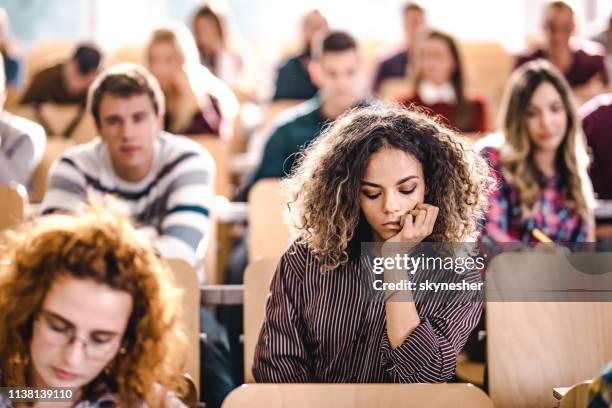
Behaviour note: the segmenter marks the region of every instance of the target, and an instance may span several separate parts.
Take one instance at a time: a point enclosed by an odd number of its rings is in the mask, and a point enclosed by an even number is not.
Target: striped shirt
[[[115,195],[123,202],[136,222],[142,226],[139,230],[154,241],[162,257],[182,258],[199,269],[209,228],[209,210],[212,204],[215,167],[214,159],[203,147],[187,138],[162,132],[155,142],[153,165],[148,175],[140,182],[128,182],[118,177],[114,172],[106,145],[100,138],[68,150],[51,167],[47,191],[42,204],[42,214],[58,211],[75,211],[87,201],[89,196],[96,197],[105,194]]]
[[[372,290],[372,280],[376,278],[363,263],[366,258],[352,256],[347,263],[330,272],[323,273],[320,264],[305,245],[293,244],[282,257],[272,281],[263,323],[255,353],[253,372],[256,381],[277,383],[304,382],[358,383],[377,382],[427,383],[448,381],[453,375],[456,367],[456,358],[479,319],[482,309],[482,296],[474,298],[470,295],[448,302],[421,301],[415,294],[415,305],[421,322],[400,346],[392,349],[386,328],[384,292]],[[470,274],[464,280],[475,282],[478,274]]]

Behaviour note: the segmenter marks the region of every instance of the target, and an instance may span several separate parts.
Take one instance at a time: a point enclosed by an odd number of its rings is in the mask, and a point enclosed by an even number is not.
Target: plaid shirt
[[[538,242],[530,233],[534,228],[538,228],[555,242],[585,242],[588,238],[588,224],[581,218],[577,212],[568,206],[563,195],[563,186],[560,178],[556,176],[548,180],[546,185],[540,194],[537,204],[537,211],[532,215],[524,217],[521,211],[518,190],[507,181],[502,172],[499,151],[491,147],[486,147],[481,152],[493,170],[493,174],[497,181],[498,188],[489,197],[490,206],[484,218],[481,239],[485,243],[522,242]]]

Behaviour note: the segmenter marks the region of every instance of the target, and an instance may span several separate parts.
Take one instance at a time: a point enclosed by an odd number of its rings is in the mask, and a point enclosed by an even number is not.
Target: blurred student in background
[[[278,69],[273,100],[292,99],[304,100],[309,99],[315,95],[318,90],[317,86],[313,83],[309,73],[308,68],[311,58],[312,43],[316,35],[328,29],[328,23],[326,19],[319,10],[312,10],[303,17],[301,25],[301,31],[302,49],[299,54],[293,56],[284,62]]]
[[[80,104],[84,106],[86,102],[88,89],[98,74],[102,56],[98,48],[91,44],[81,44],[76,49],[72,57],[68,60],[44,69],[34,75],[29,86],[21,98],[20,104],[38,104],[46,102],[51,102],[57,104]]]
[[[414,105],[425,108],[426,113],[435,116],[440,115],[446,125],[457,129],[463,132],[482,132],[488,129],[487,122],[487,108],[486,103],[482,98],[468,96],[465,84],[465,73],[457,41],[451,35],[435,30],[431,30],[425,34],[417,46],[413,56],[416,60],[414,65],[415,71],[413,72],[414,80],[412,93],[399,101],[403,104],[409,106]]]
[[[216,134],[227,140],[232,137],[234,119],[238,111],[238,102],[230,88],[197,61],[197,50],[189,31],[178,23],[155,29],[151,35],[145,50],[145,58],[149,68],[160,84],[166,100],[166,113],[164,117],[164,130],[177,134],[191,135],[198,134]]]
[[[4,66],[2,57],[0,54],[0,184],[9,184],[15,182],[29,188],[32,176],[35,169],[40,162],[44,154],[46,142],[45,132],[41,126],[36,123],[14,115],[4,110],[3,106],[6,98],[6,90],[4,78]]]
[[[201,64],[208,68],[215,76],[219,78],[236,92],[241,100],[257,98],[257,75],[250,61],[248,50],[230,39],[230,31],[226,20],[227,16],[209,6],[205,5],[196,10],[193,19],[193,33],[199,52]]]
[[[91,87],[89,107],[100,136],[92,141],[66,150],[54,163],[49,172],[48,188],[41,206],[41,213],[76,211],[89,200],[90,195],[99,196],[109,193],[118,196],[141,227],[141,231],[155,241],[157,248],[163,256],[180,258],[197,268],[201,263],[201,255],[198,250],[201,241],[206,241],[210,226],[208,213],[212,203],[215,162],[206,150],[191,140],[165,132],[161,128],[161,120],[164,115],[164,98],[156,79],[141,66],[127,63],[113,66],[102,72]]]
[[[355,40],[351,35],[340,31],[332,31],[320,36],[313,44],[312,59],[309,65],[309,73],[319,88],[319,94],[306,102],[283,113],[265,146],[261,162],[254,172],[248,176],[242,191],[238,196],[238,200],[246,200],[251,187],[259,180],[265,178],[280,178],[290,173],[298,153],[318,135],[326,123],[334,120],[349,109],[360,103],[363,96],[363,76],[362,65]]]
[[[457,355],[481,314],[482,302],[468,291],[451,302],[423,301],[420,296],[398,291],[378,291],[371,289],[374,276],[363,257],[362,243],[370,242],[416,244],[423,242],[463,242],[478,235],[476,221],[486,203],[487,165],[478,155],[470,155],[455,140],[453,133],[425,116],[397,107],[374,106],[355,110],[340,118],[309,146],[295,171],[283,184],[290,194],[287,209],[297,239],[282,257],[273,278],[266,306],[266,313],[255,352],[253,373],[257,382],[318,382],[363,383],[367,382],[426,383],[448,381],[455,372]],[[472,282],[475,276],[470,273],[460,278]],[[404,279],[408,276],[403,269],[397,279]]]
[[[91,44],[80,44],[70,59],[44,69],[34,75],[28,87],[20,99],[20,104],[27,105],[33,105],[36,121],[42,125],[48,134],[60,134],[68,138],[80,121],[86,108],[87,91],[99,72],[102,56],[98,48]],[[74,117],[69,123],[65,129],[53,130],[53,118],[45,116],[40,108],[42,103],[49,103],[65,105],[79,105],[79,109]]]
[[[588,160],[583,134],[568,84],[559,71],[546,60],[537,60],[525,64],[513,73],[505,92],[501,113],[501,133],[481,140],[481,152],[493,169],[500,187],[489,197],[491,204],[484,221],[482,239],[484,243],[525,242],[538,242],[532,231],[537,228],[555,242],[582,242],[594,240],[593,204],[593,189],[587,173]]]
[[[397,78],[406,78],[409,74],[409,68],[412,62],[411,57],[420,36],[426,25],[425,14],[424,8],[415,2],[408,2],[403,9],[404,48],[396,54],[381,62],[377,69],[374,80],[373,87],[374,92],[377,93],[381,90],[381,85],[386,79]]]
[[[606,93],[598,96],[592,99],[580,108],[579,113],[586,138],[590,151],[592,162],[589,168],[589,172],[595,193],[598,199],[605,200],[612,200],[612,184],[611,180],[612,174],[612,139],[611,135],[612,129],[612,93]],[[597,236],[598,240],[606,240],[612,243],[612,219],[602,220],[597,219]]]
[[[518,67],[527,62],[540,58],[546,58],[562,73],[576,95],[582,98],[588,98],[603,92],[609,81],[605,60],[602,51],[593,47],[595,44],[586,42],[580,43],[578,38],[572,38],[576,25],[574,11],[569,4],[563,1],[550,1],[544,11],[543,29],[545,36],[545,44],[541,47],[517,57],[515,66]]]
[[[173,392],[184,392],[182,369],[186,356],[187,340],[180,323],[180,297],[172,282],[170,271],[162,265],[152,246],[141,239],[125,217],[99,207],[91,207],[76,215],[54,215],[36,220],[3,251],[0,266],[0,385],[4,387],[31,387],[40,388],[67,387],[73,389],[74,401],[61,406],[71,407],[112,406],[184,407]],[[0,407],[12,407],[11,402],[0,396]]]

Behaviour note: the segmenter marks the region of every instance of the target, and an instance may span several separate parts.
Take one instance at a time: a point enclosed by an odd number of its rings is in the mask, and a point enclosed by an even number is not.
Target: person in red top
[[[612,176],[612,162],[609,158],[612,154],[612,139],[611,135],[612,123],[612,92],[596,96],[580,108],[579,113],[586,138],[592,157],[592,162],[589,169],[589,173],[597,198],[603,200],[612,200],[612,184],[609,177]],[[598,240],[612,244],[612,217],[597,217],[596,233]]]
[[[563,1],[554,1],[549,3],[544,13],[543,29],[545,36],[545,45],[517,57],[515,64],[515,68],[520,66],[527,62],[540,58],[547,59],[561,71],[572,88],[575,95],[581,98],[588,98],[604,92],[605,88],[609,81],[603,50],[597,44],[586,41],[579,43],[577,38],[572,38],[572,34],[575,30],[575,23],[574,12],[570,5]]]
[[[455,128],[463,132],[482,132],[488,130],[487,121],[487,107],[484,99],[466,96],[464,81],[464,72],[457,42],[452,36],[437,30],[431,30],[425,36],[417,51],[417,61],[414,79],[413,93],[401,99],[400,103],[408,107],[418,107],[425,108],[425,112],[434,116],[439,116],[444,124]]]

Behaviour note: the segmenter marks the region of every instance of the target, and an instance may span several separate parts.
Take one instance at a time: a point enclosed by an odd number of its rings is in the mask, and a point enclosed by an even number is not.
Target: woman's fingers
[[[421,203],[414,207],[419,210],[424,212],[425,214],[422,224],[418,225],[422,232],[427,236],[431,234],[433,230],[439,209],[433,205]]]
[[[431,206],[428,207],[427,216],[425,222],[428,231],[428,235],[432,233],[439,210],[437,207],[429,205]]]
[[[437,207],[427,204],[417,204],[414,208],[400,217],[401,232],[393,239],[404,242],[419,242],[421,241],[432,233],[439,210]]]

